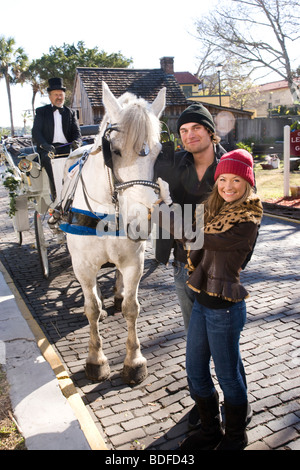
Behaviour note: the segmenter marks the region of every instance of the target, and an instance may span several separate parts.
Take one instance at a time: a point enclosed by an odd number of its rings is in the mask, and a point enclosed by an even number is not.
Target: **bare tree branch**
[[[252,72],[262,69],[269,73],[275,72],[282,78],[287,80],[292,93],[294,93],[295,87],[289,53],[289,44],[296,43],[299,39],[299,13],[300,0],[223,0],[216,10],[203,17],[196,23],[198,36],[204,48],[214,47],[225,60],[229,60],[233,57],[237,58],[241,65],[250,65]],[[292,95],[296,99],[300,99],[295,94]]]

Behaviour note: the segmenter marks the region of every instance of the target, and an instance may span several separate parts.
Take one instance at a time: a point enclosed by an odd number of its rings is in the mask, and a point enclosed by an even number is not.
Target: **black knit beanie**
[[[181,126],[186,123],[193,122],[199,123],[209,130],[213,133],[215,133],[215,125],[212,116],[208,110],[201,104],[193,104],[186,108],[182,113],[178,119],[177,123],[177,127],[178,135]]]

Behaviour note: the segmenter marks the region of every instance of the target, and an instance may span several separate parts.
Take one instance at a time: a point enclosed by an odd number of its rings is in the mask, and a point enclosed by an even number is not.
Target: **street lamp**
[[[216,67],[216,68],[218,75],[219,92],[219,104],[221,107],[221,85],[220,74],[222,70],[223,66],[222,64],[218,64]]]

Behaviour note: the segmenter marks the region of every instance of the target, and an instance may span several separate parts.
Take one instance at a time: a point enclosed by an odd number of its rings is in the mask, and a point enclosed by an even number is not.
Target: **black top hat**
[[[49,92],[53,90],[61,90],[65,92],[66,90],[66,89],[63,85],[63,80],[60,78],[51,78],[48,80],[49,86],[47,89],[48,93]]]

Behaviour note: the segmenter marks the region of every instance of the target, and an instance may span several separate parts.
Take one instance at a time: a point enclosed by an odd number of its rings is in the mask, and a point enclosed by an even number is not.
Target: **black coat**
[[[36,114],[32,130],[32,136],[34,142],[39,148],[41,144],[53,144],[54,128],[54,120],[53,113],[51,104],[46,106],[40,107],[36,109]],[[63,132],[65,136],[68,143],[75,141],[81,141],[82,139],[79,125],[74,111],[64,105],[62,116],[62,122]]]
[[[193,214],[197,204],[201,204],[209,195],[214,184],[214,176],[217,164],[222,155],[227,152],[218,143],[215,147],[215,160],[207,169],[200,183],[199,182],[192,154],[185,152],[176,153],[174,160],[171,164],[158,159],[155,170],[156,175],[169,183],[170,193],[172,199],[174,203],[179,203],[183,210],[185,204],[191,204],[193,207]],[[186,253],[180,241],[175,239],[170,235],[170,239],[164,239],[160,238],[156,240],[155,256],[158,261],[167,264],[169,259],[172,248],[174,248],[174,258],[179,261],[186,262]]]

